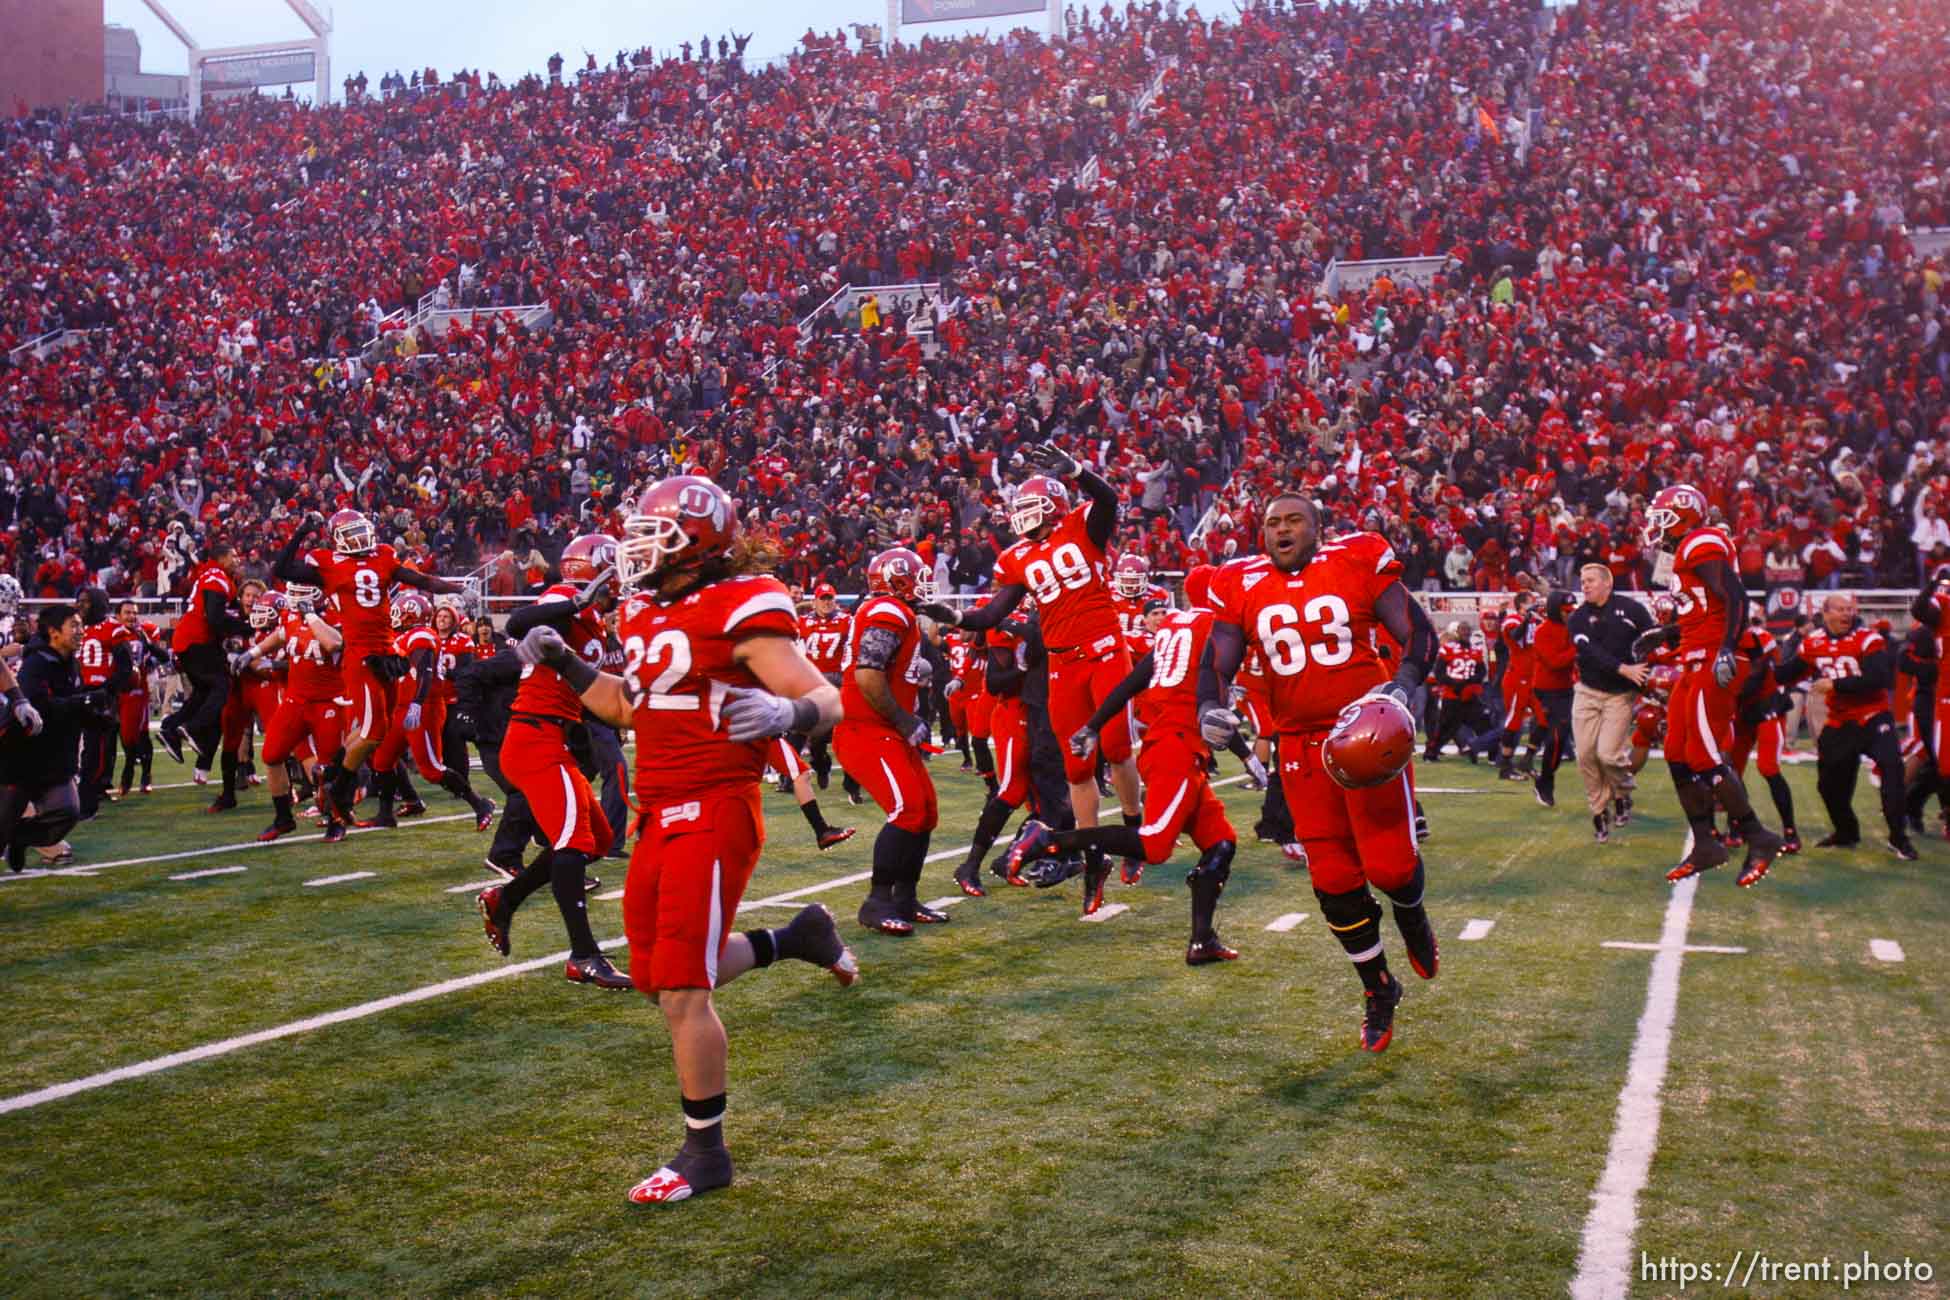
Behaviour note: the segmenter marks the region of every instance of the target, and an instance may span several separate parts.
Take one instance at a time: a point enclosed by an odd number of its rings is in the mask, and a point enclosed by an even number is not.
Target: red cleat
[[[1360,1045],[1365,1050],[1377,1053],[1384,1051],[1392,1040],[1392,1027],[1395,1010],[1404,995],[1399,981],[1389,977],[1388,982],[1380,991],[1366,991],[1366,1006],[1360,1034]]]
[[[256,840],[261,843],[273,842],[285,835],[294,833],[297,828],[295,822],[274,822],[257,835]]]
[[[1238,951],[1227,946],[1215,936],[1211,939],[1189,943],[1184,960],[1189,967],[1225,961],[1237,960],[1240,955]]]
[[[817,838],[817,847],[822,851],[829,849],[854,837],[858,828],[828,826],[826,830],[820,832]]]

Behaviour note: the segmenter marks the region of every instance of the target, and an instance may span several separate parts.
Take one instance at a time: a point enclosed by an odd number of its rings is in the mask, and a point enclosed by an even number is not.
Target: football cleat
[[[1023,879],[1023,868],[1026,864],[1051,854],[1054,846],[1054,835],[1050,828],[1039,820],[1032,818],[1025,821],[1007,850],[1006,859],[1006,876],[1012,885]]]
[[[862,905],[857,915],[858,923],[864,928],[895,937],[907,937],[912,935],[914,928],[913,923],[903,917],[892,899],[877,899],[870,896]]]
[[[1835,831],[1816,842],[1816,847],[1823,848],[1845,848],[1854,847],[1860,844],[1860,837],[1850,838],[1844,837]]]
[[[484,859],[484,864],[489,870],[506,878],[511,879],[521,871],[523,865],[518,858],[511,863],[500,861],[490,855]]]
[[[849,987],[858,980],[859,970],[856,959],[841,937],[831,912],[822,903],[806,905],[780,932],[782,954],[788,946],[791,953],[827,970],[844,987]]]
[[[221,795],[206,808],[206,812],[212,814],[218,814],[235,809],[238,805],[234,795]]]
[[[186,761],[183,747],[184,735],[180,728],[165,726],[158,731],[158,741],[164,751],[180,764]]]
[[[1144,861],[1140,859],[1127,857],[1120,860],[1120,879],[1122,884],[1129,886],[1137,885],[1141,882],[1145,867]]]
[[[295,821],[275,821],[258,834],[256,842],[265,843],[273,842],[285,835],[295,832],[297,828]]]
[[[1359,1037],[1360,1045],[1364,1050],[1377,1053],[1384,1051],[1391,1041],[1394,1014],[1403,996],[1403,986],[1390,975],[1382,989],[1367,991],[1364,1015]]]
[[[719,1161],[710,1162],[713,1166],[721,1165],[721,1169],[714,1167],[708,1179],[694,1168],[693,1173],[699,1175],[696,1182],[668,1166],[662,1167],[651,1176],[631,1188],[626,1196],[632,1204],[659,1204],[680,1202],[699,1194],[729,1186],[733,1179],[733,1168],[728,1153]]]
[[[1537,781],[1533,779],[1533,790],[1536,801],[1539,805],[1548,808],[1554,807],[1554,792],[1547,790]]]
[[[330,820],[326,824],[322,838],[322,842],[330,844],[343,841],[347,834],[347,827],[342,821]]]
[[[1781,855],[1787,855],[1798,854],[1802,847],[1796,828],[1788,826],[1783,828],[1782,834]]]
[[[603,954],[597,953],[589,956],[569,959],[565,965],[565,978],[571,982],[589,984],[602,989],[616,991],[634,989],[634,984],[629,976],[618,971]]]
[[[1906,836],[1886,838],[1885,843],[1898,859],[1906,861],[1916,861],[1919,856],[1918,851],[1911,840]]]
[[[603,881],[600,877],[586,873],[583,885],[585,895],[594,893],[601,889]]]
[[[474,807],[477,832],[483,832],[489,829],[495,816],[497,809],[493,801],[483,798]]]
[[[192,784],[198,786],[208,785],[210,781],[210,775],[207,768],[199,767],[194,767],[192,771]]]
[[[1293,869],[1303,869],[1308,866],[1309,860],[1306,850],[1303,844],[1297,841],[1291,841],[1281,845],[1282,853],[1293,865]]]
[[[1100,866],[1086,865],[1084,872],[1082,916],[1091,916],[1103,906],[1104,889],[1109,877],[1110,869],[1108,859],[1104,859]]]
[[[1429,838],[1431,833],[1426,815],[1418,810],[1415,815],[1414,822],[1414,830],[1416,839],[1419,844]]]
[[[965,861],[954,873],[955,882],[963,894],[969,897],[979,898],[986,897],[986,891],[980,882],[979,867],[972,862]]]
[[[1736,883],[1742,887],[1750,887],[1766,875],[1772,862],[1780,856],[1783,843],[1782,837],[1763,827],[1758,828],[1745,838],[1747,854]]]
[[[376,829],[398,829],[398,823],[395,816],[387,814],[382,814],[370,818],[358,820],[354,823],[356,827],[363,830]]]
[[[858,832],[855,827],[839,827],[829,826],[817,835],[817,847],[823,851],[829,849],[850,839]]]
[[[427,808],[423,801],[415,800],[409,800],[400,804],[397,811],[397,817],[404,818],[418,816],[424,814]]]
[[[916,902],[913,908],[913,914],[910,919],[916,924],[931,925],[945,924],[950,922],[951,918],[947,912]]]
[[[1705,871],[1724,865],[1728,859],[1728,854],[1716,836],[1697,837],[1693,836],[1685,859],[1667,873],[1666,878],[1670,883],[1676,883]]]
[[[1207,939],[1193,942],[1188,945],[1185,956],[1186,965],[1195,966],[1237,960],[1240,954],[1214,935]]]
[[[482,919],[485,934],[491,946],[502,956],[507,957],[511,951],[510,937],[513,913],[502,909],[502,892],[500,886],[491,886],[476,895],[476,907]]]
[[[1062,858],[1047,858],[1031,864],[1021,877],[1022,881],[1039,889],[1054,888],[1083,873],[1084,865],[1078,857],[1071,856]]]

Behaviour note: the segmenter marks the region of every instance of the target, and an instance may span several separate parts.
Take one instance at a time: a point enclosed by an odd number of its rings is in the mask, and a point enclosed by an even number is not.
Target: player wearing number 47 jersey
[[[1426,873],[1415,840],[1412,770],[1368,788],[1346,788],[1328,771],[1322,746],[1348,707],[1383,694],[1405,715],[1408,692],[1424,680],[1436,648],[1434,626],[1400,581],[1401,565],[1383,537],[1365,532],[1322,542],[1319,508],[1308,498],[1286,493],[1268,502],[1262,527],[1265,555],[1222,567],[1213,583],[1213,672],[1200,675],[1200,727],[1208,743],[1224,743],[1238,722],[1222,700],[1250,645],[1260,649],[1268,670],[1271,720],[1277,732],[1283,788],[1323,916],[1355,965],[1367,995],[1360,1045],[1378,1053],[1389,1044],[1401,986],[1388,969],[1380,929],[1381,908],[1368,890],[1371,883],[1388,895],[1413,968],[1426,980],[1437,975],[1438,948],[1423,902]],[[1383,630],[1405,648],[1392,682],[1375,649],[1376,634]],[[1414,724],[1404,721],[1410,748]]]
[[[790,595],[768,572],[775,555],[761,544],[740,544],[735,504],[717,484],[698,476],[677,476],[648,487],[625,520],[617,567],[626,598],[618,627],[626,651],[624,676],[598,673],[547,626],[526,634],[520,655],[555,670],[597,718],[637,729],[636,781],[641,831],[630,865],[623,903],[632,979],[660,1007],[670,1032],[686,1130],[682,1151],[628,1193],[634,1203],[672,1203],[731,1183],[734,1170],[721,1133],[726,1097],[727,1041],[713,1002],[713,990],[743,973],[789,956],[828,969],[843,986],[855,981],[858,969],[825,907],[809,903],[786,926],[735,933],[731,926],[765,838],[758,791],[773,737],[827,731],[840,714],[839,693],[800,652]]]
[[[1106,573],[1106,549],[1117,523],[1117,490],[1060,449],[1040,444],[1023,447],[1022,458],[1043,472],[1021,484],[1010,510],[1011,524],[1021,539],[998,556],[994,570],[995,594],[982,606],[965,612],[930,603],[920,610],[938,621],[976,631],[997,627],[1032,593],[1036,599],[1048,655],[1048,712],[1057,736],[1066,737],[1081,729],[1132,669]],[[1099,742],[1128,827],[1143,822],[1128,718],[1119,714],[1103,729]],[[1099,824],[1094,762],[1065,751],[1064,764],[1077,826],[1085,828]],[[1061,478],[1074,478],[1089,504],[1071,509]],[[1100,849],[1086,856],[1086,894],[1092,871],[1105,870]]]

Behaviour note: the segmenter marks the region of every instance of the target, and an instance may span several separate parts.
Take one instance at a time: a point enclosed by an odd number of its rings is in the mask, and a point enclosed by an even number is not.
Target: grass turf
[[[863,934],[851,921],[863,883],[824,891],[865,971],[852,991],[798,962],[751,974],[718,995],[732,1044],[729,1138],[740,1167],[736,1187],[677,1208],[631,1208],[621,1192],[668,1156],[680,1137],[666,1038],[646,1001],[567,984],[553,966],[0,1116],[0,1293],[963,1295],[1560,1295],[1575,1269],[1589,1195],[1604,1165],[1652,955],[1599,944],[1657,940],[1680,826],[1653,770],[1639,818],[1613,845],[1593,846],[1569,771],[1557,811],[1538,809],[1525,789],[1453,760],[1419,771],[1431,817],[1429,902],[1444,944],[1441,978],[1411,985],[1387,1054],[1355,1050],[1360,992],[1304,881],[1268,846],[1244,845],[1219,916],[1242,961],[1193,971],[1182,964],[1190,845],[1136,888],[1110,887],[1132,910],[1100,925],[1078,925],[1076,884],[1046,892],[999,889],[908,941]],[[1688,941],[1750,950],[1685,958],[1657,1158],[1640,1205],[1639,1248],[1689,1259],[1907,1256],[1950,1268],[1944,950],[1950,931],[1944,842],[1907,865],[1874,848],[1804,852],[1750,892],[1720,871],[1703,880]],[[478,879],[485,838],[456,820],[400,831],[0,883],[0,976],[13,1002],[0,1098],[496,967],[461,884]],[[236,814],[203,816],[207,792],[176,789],[112,808],[73,838],[86,864],[249,840],[269,809],[260,790]],[[800,889],[865,869],[877,815],[847,806],[836,785],[822,806],[862,835],[823,856],[786,798],[767,795],[771,837],[751,898]],[[981,788],[941,760],[942,851],[966,844]],[[544,890],[519,915],[515,961],[560,951],[562,930]],[[1792,768],[1805,840],[1822,833],[1810,768]],[[1236,784],[1221,792],[1244,831],[1258,799]],[[591,899],[599,937],[621,932],[616,902]],[[1872,961],[1870,937],[1899,939],[1905,964]],[[922,897],[952,893],[947,859],[931,866]],[[300,882],[354,870],[375,877],[314,889]],[[1483,942],[1455,940],[1472,917],[1496,922]],[[783,923],[789,907],[748,911],[741,924]],[[1766,1295],[1832,1295],[1833,1286],[1770,1286]],[[247,871],[178,882],[168,876],[223,865]],[[1856,1289],[1863,1294],[1936,1294],[1931,1285]],[[1293,910],[1310,914],[1288,934],[1263,928]]]

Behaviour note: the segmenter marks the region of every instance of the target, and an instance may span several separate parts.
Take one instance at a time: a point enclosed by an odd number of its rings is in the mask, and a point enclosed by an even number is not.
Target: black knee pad
[[[1353,931],[1366,922],[1378,923],[1382,913],[1381,906],[1366,887],[1332,894],[1314,890],[1324,919],[1340,936]]]
[[[1418,855],[1415,869],[1410,879],[1406,884],[1395,890],[1383,890],[1397,909],[1408,909],[1421,906],[1425,893],[1425,869],[1423,861]]]
[[[1186,878],[1188,884],[1201,880],[1215,881],[1221,888],[1229,878],[1232,862],[1236,852],[1236,842],[1228,840],[1216,843],[1205,850]]]

